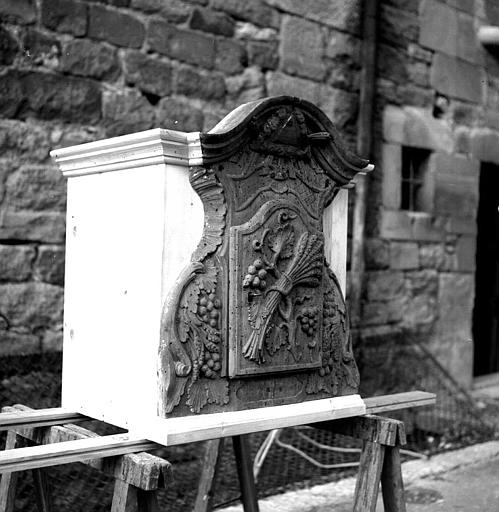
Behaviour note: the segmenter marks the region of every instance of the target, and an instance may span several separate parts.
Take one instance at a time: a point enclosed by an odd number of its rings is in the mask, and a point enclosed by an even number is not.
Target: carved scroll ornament
[[[202,239],[164,307],[159,355],[160,415],[180,415],[257,407],[355,393],[358,387],[358,373],[352,352],[347,312],[338,281],[324,260],[323,212],[341,187],[349,183],[356,173],[366,169],[368,163],[345,150],[334,127],[324,114],[310,103],[291,97],[276,97],[243,105],[230,114],[210,132],[201,135],[204,165],[190,169],[191,185],[204,203],[205,223]]]

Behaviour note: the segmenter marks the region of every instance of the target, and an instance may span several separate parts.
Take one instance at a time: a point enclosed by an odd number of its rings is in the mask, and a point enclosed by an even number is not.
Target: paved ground
[[[407,512],[452,512],[456,511],[477,512],[499,512],[499,440],[485,443],[438,455],[426,460],[409,461],[403,464],[403,474],[406,490]],[[303,490],[290,492],[265,499],[260,501],[260,512],[346,512],[352,510],[353,494],[355,483],[355,478],[349,478],[338,482],[316,486]],[[224,512],[241,512],[242,508],[238,506],[224,509]],[[377,507],[378,512],[383,511],[381,497]]]

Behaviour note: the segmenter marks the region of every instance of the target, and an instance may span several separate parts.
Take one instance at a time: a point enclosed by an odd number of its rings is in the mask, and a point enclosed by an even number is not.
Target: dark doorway
[[[479,376],[499,372],[499,210],[499,166],[486,163],[481,165],[479,192],[479,204],[477,218],[477,242],[476,265],[475,300],[473,319],[474,359],[474,375]]]

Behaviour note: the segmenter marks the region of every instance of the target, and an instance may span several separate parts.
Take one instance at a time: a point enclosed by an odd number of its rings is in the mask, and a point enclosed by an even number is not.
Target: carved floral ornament
[[[291,97],[276,97],[243,105],[230,114],[210,132],[201,135],[203,165],[190,168],[190,183],[203,202],[205,215],[203,237],[164,308],[159,355],[160,415],[180,415],[257,407],[356,393],[358,386],[358,373],[352,352],[347,312],[338,281],[324,260],[323,210],[334,198],[340,187],[347,185],[358,172],[367,170],[368,162],[351,155],[343,146],[333,125],[322,112],[310,103]]]

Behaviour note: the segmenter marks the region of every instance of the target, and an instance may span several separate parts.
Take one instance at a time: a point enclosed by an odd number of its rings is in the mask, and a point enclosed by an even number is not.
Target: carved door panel
[[[229,373],[230,377],[317,368],[321,366],[323,256],[323,236],[312,229],[306,215],[297,206],[276,200],[265,203],[249,221],[230,230],[230,268],[231,294],[229,298],[229,341]]]

